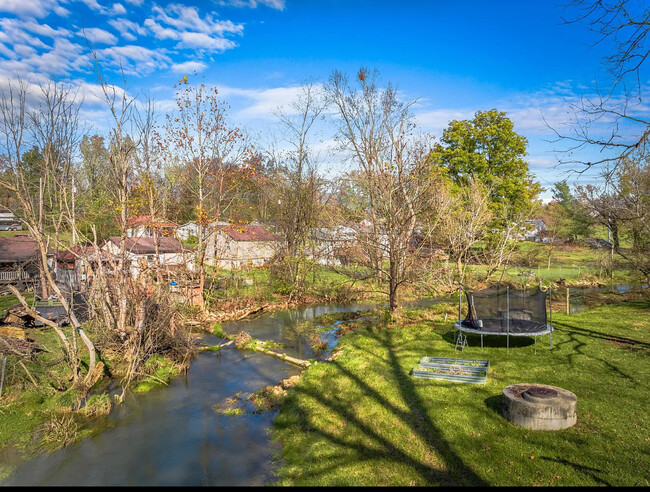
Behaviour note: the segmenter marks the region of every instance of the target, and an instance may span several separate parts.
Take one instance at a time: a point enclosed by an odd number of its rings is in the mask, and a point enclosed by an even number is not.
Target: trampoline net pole
[[[507,353],[509,353],[509,322],[510,318],[509,307],[509,286],[507,286],[506,291],[506,304],[507,302],[506,311],[506,315],[507,335]]]

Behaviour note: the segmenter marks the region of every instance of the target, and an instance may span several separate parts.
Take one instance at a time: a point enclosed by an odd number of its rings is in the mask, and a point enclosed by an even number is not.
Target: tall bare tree
[[[312,271],[316,260],[314,242],[318,228],[322,226],[325,197],[324,180],[319,174],[317,158],[312,150],[311,139],[315,128],[326,106],[324,95],[320,87],[312,83],[302,85],[299,94],[289,106],[277,113],[283,130],[283,139],[289,149],[279,152],[268,152],[274,164],[275,172],[267,187],[270,193],[273,215],[277,221],[282,245],[275,258],[274,271],[290,286],[291,296],[302,293],[307,275]]]
[[[176,110],[166,115],[164,133],[159,140],[159,144],[168,163],[185,166],[190,170],[190,178],[186,184],[196,201],[196,218],[199,229],[197,251],[197,264],[199,268],[199,282],[201,294],[205,286],[206,240],[211,230],[207,227],[211,221],[221,221],[233,202],[233,190],[237,184],[237,180],[229,180],[233,168],[241,164],[246,152],[245,139],[240,129],[229,124],[227,117],[227,104],[220,100],[217,87],[207,88],[205,84],[191,85],[187,77],[183,77],[176,85]]]
[[[410,250],[416,225],[436,209],[436,202],[439,196],[436,190],[436,177],[432,175],[428,159],[431,148],[428,140],[419,140],[412,137],[415,127],[410,110],[415,101],[401,102],[397,89],[390,84],[383,88],[378,86],[378,72],[361,69],[352,83],[342,72],[336,71],[330,76],[327,91],[336,111],[340,142],[357,166],[358,172],[351,176],[367,198],[367,234],[363,240],[370,246],[369,250],[378,252],[373,261],[376,272],[386,281],[390,311],[394,312],[398,304],[398,288],[409,280],[409,272],[414,256]]]
[[[29,95],[28,86],[20,80],[15,83],[9,82],[7,90],[0,91],[0,134],[4,139],[2,153],[3,169],[0,186],[12,192],[21,205],[23,222],[38,245],[43,280],[58,298],[73,326],[73,334],[78,334],[88,349],[90,358],[88,377],[92,376],[96,363],[95,345],[87,336],[72,307],[69,299],[57,284],[48,264],[48,252],[52,243],[43,226],[43,189],[41,185],[38,203],[34,203],[32,190],[26,177],[23,149],[27,139],[28,111],[26,102]],[[76,144],[76,131],[78,120],[78,105],[72,93],[58,83],[41,86],[40,102],[31,111],[31,128],[35,139],[44,149],[44,166],[50,189],[51,206],[63,215],[73,188],[69,180],[72,150]],[[79,363],[76,351],[76,337],[72,347],[61,329],[55,329],[68,353],[74,377],[77,383]],[[55,217],[50,222],[57,234],[55,242],[57,242],[62,219]]]

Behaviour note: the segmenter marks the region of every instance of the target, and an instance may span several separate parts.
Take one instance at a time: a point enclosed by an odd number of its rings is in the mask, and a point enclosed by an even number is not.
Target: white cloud
[[[47,45],[37,37],[32,35],[26,30],[18,28],[12,25],[13,20],[7,19],[0,19],[0,26],[3,30],[0,30],[0,42],[6,43],[8,45],[21,44],[28,44],[38,48],[47,49]]]
[[[180,34],[181,41],[175,46],[178,48],[206,49],[210,51],[218,52],[222,52],[228,49],[234,48],[238,45],[231,40],[220,37],[212,37],[204,33],[190,32],[184,32]]]
[[[215,13],[200,14],[197,8],[176,4],[172,4],[163,9],[157,5],[152,8],[154,16],[145,20],[144,24],[154,35],[159,40],[174,40],[178,41],[175,47],[182,49],[198,49],[213,52],[221,52],[238,46],[235,42],[225,37],[229,35],[239,35],[243,33],[243,25],[234,23],[229,20],[220,20],[215,18]]]
[[[202,62],[190,61],[174,64],[171,66],[171,70],[176,73],[187,73],[200,72],[207,68],[206,64]]]
[[[169,39],[176,40],[180,39],[180,33],[174,29],[169,28],[165,28],[160,25],[150,18],[145,20],[144,25],[150,29],[153,33],[156,38],[162,40]]]
[[[106,10],[96,1],[98,0],[79,0],[91,9],[100,12],[105,12]]]
[[[473,118],[475,110],[465,109],[453,109],[438,109],[416,113],[415,116],[417,123],[425,130],[439,136],[452,120],[463,120]]]
[[[80,36],[87,38],[91,43],[98,44],[106,44],[113,45],[117,43],[117,38],[112,34],[102,29],[98,28],[87,28],[76,33]]]
[[[35,46],[46,48],[46,45],[38,38],[27,33],[32,33],[44,37],[48,37],[54,39],[60,37],[68,37],[71,35],[69,31],[63,28],[53,29],[49,25],[38,23],[33,20],[29,20],[2,18],[0,21],[0,35],[9,44],[13,43],[26,42]]]
[[[13,46],[13,50],[15,54],[19,55],[19,57],[28,57],[32,56],[37,53],[36,50],[32,47],[27,45],[21,44],[16,44]]]
[[[224,86],[220,86],[219,91],[220,95],[227,99],[232,97],[244,99],[245,105],[244,109],[239,111],[238,116],[242,118],[265,119],[274,119],[276,112],[280,109],[287,110],[292,102],[301,94],[302,90],[300,86],[281,87],[262,89],[243,89]]]
[[[558,160],[553,158],[547,157],[542,157],[530,156],[526,158],[526,159],[531,166],[531,168],[550,168],[558,164]]]
[[[143,0],[126,0],[126,2],[136,6],[140,6],[143,2]]]
[[[111,19],[107,22],[122,35],[122,37],[130,41],[134,41],[136,38],[135,34],[143,36],[147,34],[147,30],[142,26],[134,22],[127,19],[121,18]]]
[[[164,50],[154,50],[136,45],[128,45],[126,46],[115,46],[98,50],[96,52],[99,58],[105,60],[114,68],[122,68],[128,74],[140,76],[147,75],[156,70],[168,68],[172,61],[169,56],[165,54]]]
[[[68,12],[67,10],[59,6],[57,0],[0,0],[0,12],[5,12],[20,16],[32,16],[37,18],[41,18],[47,16],[52,11],[60,10],[57,14],[61,15],[59,12]]]
[[[285,0],[218,0],[217,3],[224,6],[241,7],[256,8],[260,5],[265,5],[271,8],[279,10],[283,10],[285,6]]]
[[[112,13],[118,15],[123,15],[127,12],[125,8],[122,4],[118,3],[113,3]]]
[[[195,31],[210,34],[223,35],[227,33],[239,34],[243,32],[243,25],[234,23],[228,20],[222,21],[214,19],[212,14],[199,15],[197,7],[189,7],[177,4],[172,4],[163,9],[156,5],[152,10],[156,15],[156,19],[165,24],[182,31]]]

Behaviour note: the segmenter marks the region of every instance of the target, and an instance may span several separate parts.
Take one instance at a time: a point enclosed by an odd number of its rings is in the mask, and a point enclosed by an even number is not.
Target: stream
[[[51,455],[43,454],[26,461],[14,449],[0,450],[0,459],[16,465],[15,471],[0,484],[25,486],[34,485],[263,485],[271,481],[273,464],[280,454],[279,445],[272,442],[268,433],[277,412],[245,413],[238,415],[226,415],[215,411],[214,405],[239,393],[246,395],[300,373],[301,368],[259,352],[242,352],[231,346],[216,352],[202,352],[193,360],[187,373],[173,379],[169,385],[142,395],[129,394],[122,405],[115,406],[108,416],[96,422],[96,434]],[[328,343],[328,349],[322,353],[314,353],[304,336],[297,336],[294,329],[297,323],[328,313],[362,311],[374,308],[374,304],[353,303],[320,305],[273,312],[250,319],[223,323],[222,328],[229,334],[244,330],[259,340],[273,340],[286,345],[277,351],[300,359],[325,358],[338,342],[335,327],[321,335]],[[407,304],[426,308],[442,302],[454,301],[452,298],[427,299]],[[211,334],[201,334],[199,343],[210,345],[225,341]]]
[[[242,352],[229,346],[218,352],[202,352],[193,361],[187,373],[174,379],[169,386],[141,395],[128,395],[123,404],[114,407],[109,416],[97,423],[101,431],[89,438],[51,455],[43,454],[26,461],[14,455],[18,467],[1,485],[263,485],[270,481],[273,462],[281,449],[271,441],[267,432],[278,412],[246,413],[239,415],[226,415],[216,412],[213,406],[238,393],[251,393],[301,372],[300,368],[262,353]],[[232,334],[244,330],[260,340],[273,340],[286,344],[280,351],[301,359],[316,357],[304,337],[294,337],[292,329],[298,321],[311,319],[325,313],[368,310],[374,306],[367,304],[330,304],[273,312],[248,320],[222,323],[223,330]],[[205,344],[217,344],[224,340],[205,333],[198,341]],[[337,341],[331,333],[326,337],[331,350]]]

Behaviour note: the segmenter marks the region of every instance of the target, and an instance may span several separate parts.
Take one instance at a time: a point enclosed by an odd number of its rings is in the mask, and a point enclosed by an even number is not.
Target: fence
[[[33,280],[37,274],[22,270],[13,270],[11,271],[0,271],[0,283],[8,283],[15,282],[21,280]]]
[[[614,284],[607,287],[574,288],[556,289],[554,292],[554,302],[563,301],[565,314],[578,314],[585,310],[585,297],[591,293],[603,292],[626,293],[648,288],[647,284],[635,287],[627,284]],[[562,296],[562,299],[557,299],[557,296]]]

